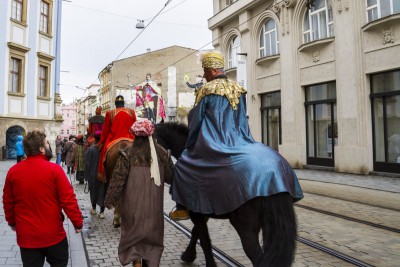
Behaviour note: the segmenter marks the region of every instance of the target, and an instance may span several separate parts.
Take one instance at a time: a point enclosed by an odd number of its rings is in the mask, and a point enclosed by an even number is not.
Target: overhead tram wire
[[[266,10],[270,10],[273,5],[281,3],[285,0],[281,0],[281,1],[271,4],[261,11],[243,22],[234,27],[230,28],[229,30],[222,34],[217,37],[210,42],[207,43],[199,48],[195,51],[190,53],[187,55],[176,61],[170,65],[154,73],[165,71],[164,70],[168,69],[168,67],[175,65],[175,64],[200,51],[208,45],[213,43],[216,40],[228,34],[232,29],[237,28],[258,16]],[[164,6],[142,31],[132,40],[129,44],[118,56],[114,61],[118,59],[130,46],[139,36],[156,17],[161,14],[162,10],[173,0],[168,0]],[[182,3],[187,0],[184,0],[184,1],[176,5],[170,9],[168,11]],[[146,80],[142,80],[135,84],[137,85],[141,83],[145,81]],[[96,78],[92,83],[92,84],[98,80],[98,78]]]
[[[115,59],[114,61],[115,61],[129,48],[132,44],[143,32],[160,14],[167,6],[172,0],[167,0],[167,1],[164,6],[150,21],[144,28],[144,29],[139,32],[139,33],[128,45]]]
[[[156,72],[161,72],[168,69],[169,67],[174,65],[179,62],[194,54],[199,52],[200,51],[208,45],[213,43],[216,40],[228,34],[232,29],[237,28],[242,25],[253,19],[258,16],[266,10],[270,10],[271,8],[274,4],[278,4],[284,1],[285,0],[281,0],[281,1],[271,4],[264,9],[260,12],[234,27],[230,28],[229,30],[222,34],[217,37],[210,42],[207,43],[199,48],[195,51],[188,54],[182,58],[176,61],[170,65]],[[142,80],[137,83],[138,85],[146,80]]]

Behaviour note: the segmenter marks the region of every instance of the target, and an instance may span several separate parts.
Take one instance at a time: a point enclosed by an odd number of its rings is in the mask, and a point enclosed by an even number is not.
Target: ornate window
[[[48,78],[48,67],[46,66],[40,65],[39,68],[39,96],[42,97],[48,97],[48,83],[49,79]]]
[[[400,1],[398,0],[366,0],[366,7],[368,22],[379,19],[379,18],[387,16],[398,13],[400,13]]]
[[[333,21],[333,15],[332,11],[331,0],[315,0],[313,6],[312,4],[311,9],[307,9],[304,19],[303,24],[303,42],[306,43],[334,36]]]
[[[40,32],[48,34],[50,34],[50,29],[49,25],[50,21],[50,4],[45,1],[41,1],[40,8],[40,23],[39,28]]]
[[[229,47],[228,62],[228,68],[233,68],[237,66],[237,53],[240,53],[240,37],[236,36],[231,40]]]
[[[11,57],[9,69],[9,92],[17,93],[21,93],[22,91],[21,80],[22,60],[18,58]]]
[[[13,0],[12,3],[12,9],[11,18],[17,21],[22,22],[23,22],[23,0]]]
[[[279,36],[278,31],[275,20],[271,19],[268,19],[263,26],[261,30],[260,37],[260,41],[259,56],[260,58],[273,55],[279,54]]]

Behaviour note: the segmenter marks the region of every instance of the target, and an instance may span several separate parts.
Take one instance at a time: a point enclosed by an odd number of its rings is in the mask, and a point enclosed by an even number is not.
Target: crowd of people
[[[246,197],[254,197],[288,191],[295,201],[303,197],[295,176],[292,188],[284,184],[272,192],[238,190],[260,188],[282,174],[271,166],[258,165],[259,161],[250,161],[254,157],[262,158],[261,154],[275,159],[279,157],[260,143],[255,142],[250,133],[245,110],[245,89],[237,83],[227,78],[224,72],[224,59],[220,53],[213,51],[205,54],[202,59],[204,74],[199,80],[195,93],[197,101],[189,115],[189,137],[186,148],[175,167],[168,153],[153,138],[155,122],[147,119],[137,120],[134,110],[125,108],[123,95],[115,98],[115,109],[106,112],[105,117],[101,116],[101,109],[97,109],[95,119],[90,120],[87,135],[69,136],[68,140],[58,135],[55,141],[56,162],[51,164],[52,151],[44,133],[38,129],[27,133],[17,144],[18,162],[8,172],[4,186],[3,203],[6,220],[13,231],[16,231],[24,266],[43,266],[44,259],[53,266],[68,266],[68,244],[62,223],[65,213],[74,225],[76,232],[80,232],[83,225],[82,217],[73,188],[66,174],[74,175],[81,185],[86,180],[90,191],[91,215],[97,215],[96,206],[100,207],[99,218],[104,219],[104,209],[119,206],[121,214],[121,236],[118,251],[120,262],[124,265],[131,263],[136,267],[146,266],[153,267],[159,266],[163,249],[164,221],[163,216],[164,182],[172,184],[172,198],[177,202],[177,209],[169,215],[173,220],[188,219],[188,210],[208,214],[220,214],[231,211],[246,201]],[[107,151],[121,140],[127,140],[133,144],[119,151],[112,177],[106,177],[104,166]],[[228,177],[239,177],[237,170],[245,170],[241,175],[243,179],[228,181],[232,192],[220,193]],[[275,177],[266,177],[265,166],[275,173]],[[227,158],[238,157],[235,164],[226,165]],[[219,197],[231,196],[228,204]],[[206,78],[207,84],[200,84],[202,77]],[[259,183],[263,186],[244,186]],[[194,182],[192,173],[199,179]],[[145,223],[139,218],[147,218]],[[62,168],[65,164],[66,173]]]

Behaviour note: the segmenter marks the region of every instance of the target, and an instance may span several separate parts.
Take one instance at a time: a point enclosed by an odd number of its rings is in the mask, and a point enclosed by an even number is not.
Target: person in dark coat
[[[160,260],[164,248],[163,243],[164,226],[163,209],[164,181],[170,184],[173,174],[173,164],[168,152],[154,141],[152,137],[154,130],[154,126],[149,120],[145,119],[134,123],[131,130],[135,135],[135,139],[132,145],[121,151],[107,192],[105,204],[108,209],[120,202],[121,224],[121,236],[118,251],[119,260],[123,266],[133,262],[134,267],[148,266],[149,267],[156,267],[160,266]]]
[[[67,167],[67,174],[72,174],[75,172],[74,169],[74,156],[75,136],[71,135],[69,138],[69,141],[65,144],[64,149],[65,152],[63,153],[66,153],[66,162],[65,160]]]
[[[96,131],[93,136],[94,138],[94,142],[87,150],[85,156],[85,166],[84,175],[85,179],[88,183],[90,194],[90,198],[92,206],[91,212],[90,210],[91,215],[97,215],[96,209],[96,205],[100,206],[100,210],[99,219],[105,219],[104,212],[105,208],[104,203],[105,187],[105,183],[104,183],[97,179],[98,166],[100,155],[98,148],[96,146],[100,139],[101,131]]]
[[[62,147],[63,143],[62,138],[59,134],[55,142],[56,150],[56,164],[59,164],[60,166],[61,162]]]
[[[81,184],[85,183],[84,182],[84,171],[85,165],[84,167],[85,158],[85,154],[84,139],[82,134],[80,134],[76,136],[74,151],[74,168],[76,172],[76,180]]]

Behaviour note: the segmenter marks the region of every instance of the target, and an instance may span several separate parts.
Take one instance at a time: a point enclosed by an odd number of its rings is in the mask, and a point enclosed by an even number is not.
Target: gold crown
[[[120,97],[117,97],[116,101],[124,101],[123,97],[119,96]]]
[[[224,59],[222,54],[218,51],[210,51],[203,54],[201,59],[202,63],[202,67],[205,68],[215,69],[224,68]]]

